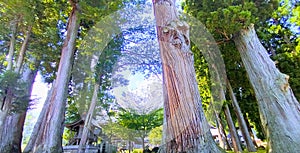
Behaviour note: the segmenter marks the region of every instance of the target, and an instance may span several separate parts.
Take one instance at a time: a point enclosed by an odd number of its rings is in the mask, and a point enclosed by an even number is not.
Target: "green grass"
[[[143,153],[143,149],[135,149],[131,152],[134,153]],[[128,149],[127,151],[126,149],[125,153],[129,153]]]
[[[246,151],[246,150],[241,153],[266,153],[266,150],[264,149],[258,149],[257,152],[250,152]],[[234,153],[234,151],[225,151],[228,153]]]
[[[135,149],[134,148],[133,153],[143,153],[143,149]]]

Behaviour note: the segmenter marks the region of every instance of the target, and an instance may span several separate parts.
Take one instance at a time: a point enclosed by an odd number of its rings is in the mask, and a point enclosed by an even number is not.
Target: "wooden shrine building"
[[[112,146],[108,143],[105,140],[105,136],[102,132],[102,131],[101,127],[99,127],[93,124],[91,124],[91,127],[89,131],[88,136],[87,145],[83,148],[85,148],[85,153],[110,153],[112,150]],[[67,145],[63,147],[64,153],[77,153],[79,146],[83,130],[84,126],[84,122],[83,118],[72,123],[66,124],[65,127],[74,132],[76,132],[75,133],[74,137],[70,139]]]

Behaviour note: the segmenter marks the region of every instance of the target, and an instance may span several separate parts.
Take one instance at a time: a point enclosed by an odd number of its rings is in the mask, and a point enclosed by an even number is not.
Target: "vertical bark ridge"
[[[202,110],[201,101],[196,80],[195,71],[193,66],[194,62],[192,52],[190,51],[189,30],[189,26],[184,22],[179,21],[175,6],[175,0],[153,0],[154,10],[156,21],[159,44],[163,68],[164,93],[165,95],[164,103],[166,120],[165,127],[165,140],[166,152],[188,152],[192,153],[197,152],[220,152],[219,148],[216,145],[212,138],[207,121]]]
[[[50,100],[50,104],[46,113],[45,118],[45,122],[44,129],[39,137],[42,138],[35,148],[37,148],[37,152],[58,152],[56,153],[62,152],[62,137],[63,131],[64,117],[66,102],[66,96],[67,92],[68,82],[70,78],[70,74],[73,60],[75,45],[75,41],[77,36],[79,24],[78,18],[79,4],[76,2],[70,1],[72,6],[72,10],[69,16],[68,24],[67,29],[67,35],[62,48],[62,52],[56,79],[55,83],[53,85],[53,89],[52,94]]]

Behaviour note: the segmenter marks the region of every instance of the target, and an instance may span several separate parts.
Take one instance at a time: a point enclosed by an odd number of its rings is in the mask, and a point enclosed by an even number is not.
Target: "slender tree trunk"
[[[142,147],[144,151],[145,149],[145,137],[143,136],[141,137],[142,141]]]
[[[203,112],[202,106],[195,75],[193,55],[190,49],[189,30],[189,26],[184,22],[179,21],[175,5],[175,0],[153,0],[154,10],[160,50],[162,60],[163,70],[164,96],[164,103],[166,123],[164,125],[166,128],[166,132],[164,133],[166,152],[170,153],[175,152],[186,152],[190,153],[201,152],[212,152],[216,153],[222,151],[215,143],[210,132],[210,128]]]
[[[13,62],[13,56],[15,49],[16,35],[17,31],[18,19],[19,18],[15,17],[11,24],[12,24],[11,28],[12,32],[11,34],[9,50],[7,55],[6,62],[7,60],[7,65],[6,69],[7,71],[11,71],[12,70]],[[10,89],[8,89],[6,90],[7,94],[4,98],[5,99],[1,99],[0,104],[0,138],[3,131],[5,122],[9,111],[10,105],[10,103],[12,99],[12,94]]]
[[[23,129],[27,110],[22,110],[24,111],[18,112],[7,117],[4,127],[1,139],[0,153],[21,153],[21,145]],[[34,81],[35,78],[37,73],[37,69],[33,70],[28,67],[30,66],[26,66],[24,71],[22,74],[22,80],[27,82],[26,84],[27,86],[28,96],[32,94],[31,93]],[[25,102],[24,101],[24,105],[28,105],[29,101]]]
[[[288,83],[289,76],[282,73],[277,69],[273,61],[269,57],[266,50],[262,45],[259,40],[254,29],[254,24],[245,29],[242,29],[239,33],[235,35],[234,41],[239,51],[250,81],[254,89],[258,103],[261,119],[268,141],[268,151],[273,153],[292,152],[300,152],[300,127],[299,129],[300,121],[300,106],[291,89]]]
[[[61,57],[58,69],[56,80],[53,85],[53,89],[52,94],[50,98],[50,104],[46,112],[45,119],[44,129],[41,133],[41,141],[36,141],[37,152],[41,152],[58,153],[62,152],[62,137],[64,125],[64,116],[66,104],[67,92],[68,84],[70,77],[70,75],[73,59],[75,47],[75,41],[77,36],[79,24],[78,18],[79,4],[70,0],[71,6],[72,4],[72,9],[71,13],[69,17],[67,29],[67,34],[62,50]]]
[[[13,64],[13,57],[15,49],[16,36],[18,24],[19,21],[17,20],[19,20],[17,16],[16,16],[14,20],[13,20],[11,24],[12,24],[12,28],[11,26],[12,32],[10,40],[10,44],[9,51],[7,57],[7,64],[8,62],[6,70],[12,70]]]
[[[249,133],[254,145],[258,148],[259,147],[257,143],[256,144],[256,140],[253,132],[248,119],[247,116],[248,115],[243,115],[245,116],[244,119],[247,126],[247,128],[249,132]]]
[[[225,141],[227,148],[227,150],[231,150],[232,149],[230,143],[228,142],[227,135],[224,129],[225,128],[222,129],[225,136]],[[222,127],[224,127],[226,126],[222,123],[224,122],[220,122],[220,125],[221,123]]]
[[[87,114],[85,118],[85,121],[83,130],[78,150],[79,153],[84,153],[84,151],[83,147],[85,146],[86,149],[86,145],[88,138],[89,133],[93,131],[89,130],[91,129],[91,123],[93,115],[96,105],[98,99],[98,95],[99,85],[97,82],[94,86],[94,90],[91,103],[89,107],[89,109]]]
[[[128,141],[129,145],[128,148],[128,152],[131,153],[133,149],[132,148],[132,143],[129,139]]]
[[[218,129],[218,134],[219,142],[219,146],[224,149],[225,149],[225,143],[224,140],[225,142],[225,137],[223,136],[225,136],[223,132],[223,128],[221,124],[221,121],[219,116],[215,111],[216,121],[216,125]]]
[[[246,146],[249,152],[256,152],[256,149],[250,136],[249,130],[248,129],[244,118],[235,96],[230,83],[228,79],[227,81],[227,85],[229,92],[230,97],[232,101],[233,107],[236,113],[240,129],[241,129],[242,135],[246,143]]]
[[[239,138],[234,124],[232,119],[230,111],[228,105],[226,104],[224,109],[225,115],[228,125],[230,132],[232,143],[233,144],[234,152],[241,152],[244,150],[242,150]]]
[[[23,43],[22,44],[19,54],[15,69],[16,74],[17,73],[20,73],[21,68],[23,64],[24,59],[27,48],[27,46],[29,42],[30,37],[32,28],[30,25],[28,28],[28,32],[27,30],[26,35]]]

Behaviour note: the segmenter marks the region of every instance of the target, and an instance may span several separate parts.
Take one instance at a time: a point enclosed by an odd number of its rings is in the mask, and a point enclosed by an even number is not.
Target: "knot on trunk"
[[[184,22],[177,20],[173,20],[168,24],[160,29],[161,35],[162,36],[160,40],[163,41],[169,42],[170,43],[176,48],[181,50],[185,52],[189,52],[190,45],[189,34],[189,25],[185,22]]]
[[[288,81],[290,77],[288,75],[281,73],[280,73],[277,78],[276,81],[276,85],[277,83],[280,87],[280,88],[283,92],[287,92],[288,88],[289,90],[289,85]]]
[[[157,4],[161,5],[166,4],[171,6],[172,5],[172,1],[170,0],[153,0],[154,5],[155,4]]]

